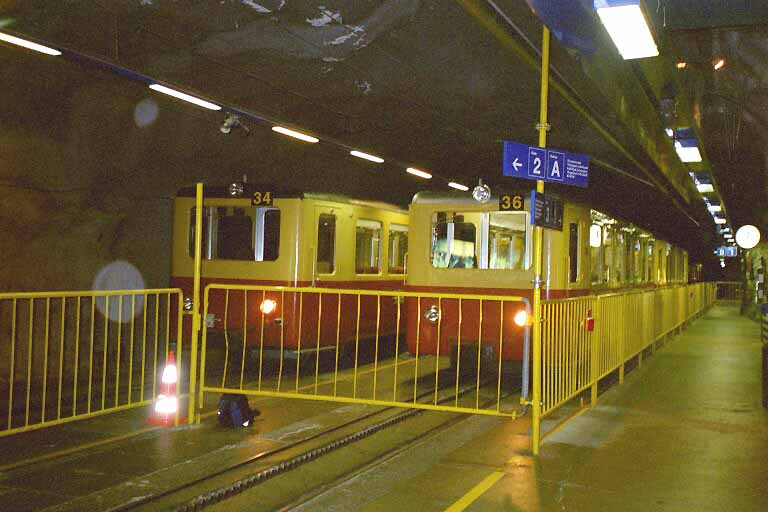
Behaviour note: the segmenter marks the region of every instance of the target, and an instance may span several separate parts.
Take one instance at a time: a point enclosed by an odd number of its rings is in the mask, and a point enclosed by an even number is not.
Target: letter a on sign
[[[548,162],[547,171],[547,178],[554,181],[563,181],[563,171],[565,163],[565,156],[563,152],[547,151],[547,158]]]

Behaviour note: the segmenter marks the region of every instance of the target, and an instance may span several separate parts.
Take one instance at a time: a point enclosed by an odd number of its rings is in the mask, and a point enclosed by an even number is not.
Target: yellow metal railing
[[[490,296],[315,288],[222,285],[215,284],[205,287],[203,313],[209,328],[203,330],[198,406],[202,408],[205,393],[232,393],[464,412],[514,417],[519,404],[520,363],[509,365],[503,361],[521,352],[529,329],[515,326],[513,316],[522,309],[531,312],[526,299],[516,296]],[[274,300],[275,311],[263,305]]]
[[[541,377],[542,389],[542,416],[546,416],[591,387],[592,402],[597,399],[597,385],[600,380],[618,370],[620,383],[624,376],[624,364],[635,356],[641,365],[643,352],[665,336],[680,328],[688,321],[713,303],[715,292],[715,283],[698,283],[650,290],[592,296],[569,299],[545,301],[543,305]],[[594,319],[594,330],[590,332],[587,328],[589,318]]]
[[[0,436],[26,431],[143,405],[150,403],[158,392],[158,376],[171,344],[175,342],[177,363],[181,367],[181,291],[177,289],[148,289],[144,290],[19,293],[0,293],[0,403],[4,404],[0,413]]]

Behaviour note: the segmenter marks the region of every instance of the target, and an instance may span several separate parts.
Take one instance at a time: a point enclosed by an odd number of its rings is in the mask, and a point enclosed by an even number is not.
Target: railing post
[[[598,362],[599,338],[601,330],[601,324],[600,295],[593,302],[594,328],[591,334],[590,366],[591,394],[591,407],[596,406],[598,394],[598,370],[599,372]]]
[[[196,188],[195,241],[194,275],[193,280],[193,295],[192,326],[190,344],[190,362],[188,400],[188,422],[191,423],[195,421],[196,410],[195,405],[197,381],[197,356],[199,335],[201,327],[200,300],[201,270],[202,213],[203,207],[203,183],[197,183]]]

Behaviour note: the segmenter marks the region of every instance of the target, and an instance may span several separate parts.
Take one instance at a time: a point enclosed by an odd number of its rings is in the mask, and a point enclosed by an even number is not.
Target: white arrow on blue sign
[[[579,186],[584,188],[588,187],[589,163],[590,157],[586,155],[570,153],[556,150],[550,150],[509,141],[504,141],[503,175],[506,176]]]

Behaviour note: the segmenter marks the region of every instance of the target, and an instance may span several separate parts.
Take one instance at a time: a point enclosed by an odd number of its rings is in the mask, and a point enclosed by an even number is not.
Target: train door
[[[315,216],[313,267],[313,273],[312,278],[313,286],[316,286],[318,280],[328,279],[337,272],[337,227],[339,219],[337,213],[334,208],[317,206],[315,210]]]

